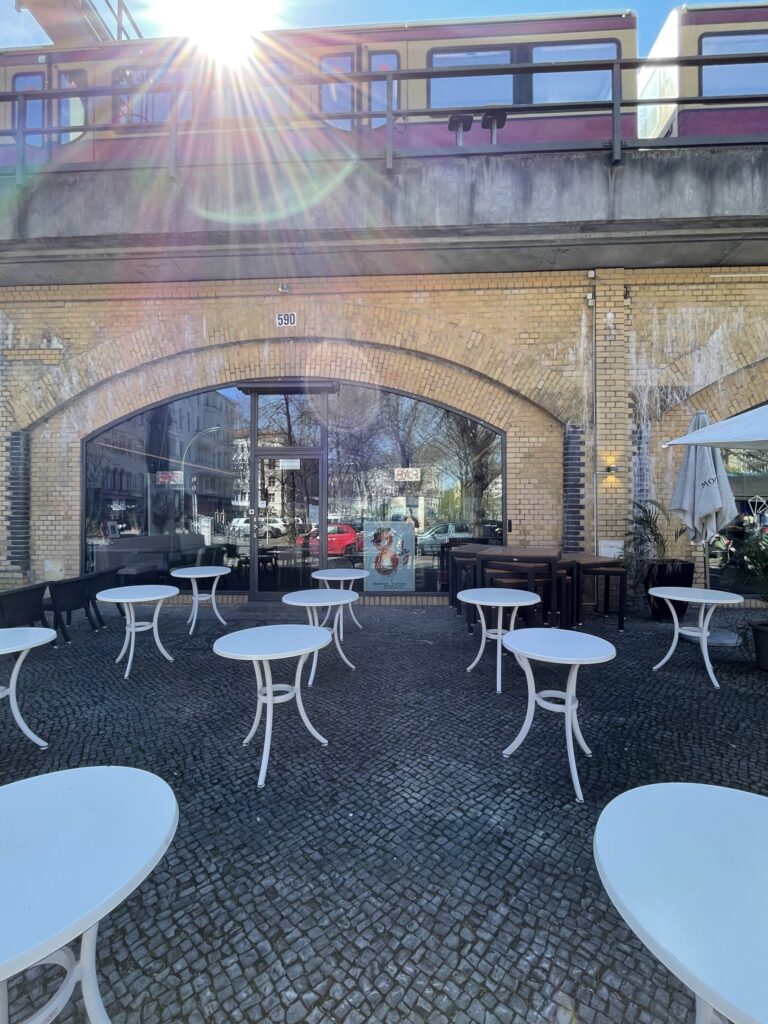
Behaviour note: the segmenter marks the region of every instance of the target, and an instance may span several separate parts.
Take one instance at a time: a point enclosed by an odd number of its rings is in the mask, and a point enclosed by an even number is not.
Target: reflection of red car
[[[327,529],[327,552],[329,556],[337,556],[356,553],[363,550],[363,535],[352,526],[347,524],[339,524],[337,525],[329,525]],[[311,551],[317,555],[319,548],[319,534],[316,528],[308,534],[308,540]],[[303,540],[300,545],[304,544]]]

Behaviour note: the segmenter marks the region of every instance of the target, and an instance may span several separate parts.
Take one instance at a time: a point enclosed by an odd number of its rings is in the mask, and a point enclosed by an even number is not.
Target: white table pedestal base
[[[123,647],[114,662],[119,663],[128,649],[129,653],[124,679],[128,678],[132,665],[135,648],[135,639],[136,633],[148,630],[152,631],[157,648],[168,661],[173,662],[173,658],[164,647],[160,639],[158,631],[158,619],[163,601],[158,601],[151,621],[137,621],[135,617],[135,611],[131,602],[123,605],[125,612],[125,637]]]
[[[261,765],[257,785],[260,789],[264,787],[270,752],[273,720],[273,709],[274,705],[295,699],[303,723],[312,736],[325,746],[328,742],[314,727],[308,717],[302,701],[300,689],[302,671],[309,655],[305,654],[300,657],[296,671],[294,684],[273,684],[270,662],[266,660],[261,662],[257,660],[253,661],[257,682],[258,706],[252,727],[243,742],[243,746],[248,746],[257,731],[265,706],[266,710],[265,734]]]
[[[654,672],[663,667],[670,659],[676,649],[680,637],[699,643],[707,673],[714,687],[720,689],[709,656],[707,642],[709,635],[709,623],[717,605],[699,605],[698,626],[680,626],[674,604],[671,600],[664,598],[665,601],[671,612],[674,629],[673,639],[670,648],[662,660],[653,667]]]
[[[481,659],[487,641],[496,639],[496,692],[500,694],[502,690],[501,680],[502,656],[502,640],[504,635],[513,630],[518,608],[513,606],[511,610],[510,627],[506,630],[502,628],[503,615],[505,608],[499,605],[497,617],[497,624],[495,628],[487,628],[483,606],[478,604],[477,608],[481,625],[481,637],[477,655],[466,671],[471,672],[477,665]]]
[[[12,671],[8,687],[0,687],[0,699],[7,696],[9,700],[13,717],[22,732],[31,740],[42,749],[47,749],[48,743],[35,734],[28,726],[22,716],[17,701],[16,691],[19,672],[22,664],[29,652],[29,648],[20,652],[17,657]],[[0,1024],[4,1024],[1,1015]]]
[[[518,663],[525,673],[528,689],[528,703],[524,723],[515,739],[502,753],[506,759],[520,746],[530,730],[536,706],[564,715],[567,753],[572,781],[577,801],[583,803],[583,795],[577,770],[574,746],[574,737],[586,755],[591,758],[592,754],[584,739],[579,725],[577,713],[576,684],[579,665],[574,663],[570,667],[565,691],[549,690],[536,692],[531,666],[529,660],[517,652],[513,652]]]
[[[193,634],[196,625],[199,605],[200,603],[210,601],[212,609],[217,618],[223,625],[227,625],[219,611],[216,602],[216,588],[220,577],[214,577],[211,591],[200,593],[198,587],[197,581],[193,576],[190,580],[192,589],[192,607],[187,622],[191,623],[189,635]]]
[[[112,1024],[103,1004],[99,990],[95,959],[98,923],[84,932],[80,939],[80,956],[79,960],[67,945],[37,962],[34,966],[55,965],[65,969],[66,975],[60,986],[46,1004],[19,1024],[48,1024],[60,1014],[67,1004],[78,982],[80,983],[88,1021],[92,1024]],[[6,980],[0,984],[0,1024],[9,1024],[9,1010]]]
[[[331,629],[334,642],[340,656],[346,665],[354,671],[356,666],[351,663],[344,653],[340,643],[340,632],[343,639],[343,605],[337,605]],[[327,622],[328,617],[332,610],[332,606],[328,607],[322,623],[319,622],[318,609],[307,605],[306,609],[309,624],[314,626],[323,625]],[[314,681],[319,651],[314,651],[312,666],[307,686],[311,687]]]

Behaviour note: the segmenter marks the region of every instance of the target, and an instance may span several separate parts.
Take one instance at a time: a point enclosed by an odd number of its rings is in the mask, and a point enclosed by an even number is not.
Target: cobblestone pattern
[[[41,752],[14,726],[6,701],[0,708],[0,783],[79,765],[113,763],[151,769],[171,783],[180,804],[180,824],[173,844],[150,878],[100,926],[98,965],[104,1001],[114,1024],[270,1022],[277,1024],[384,1021],[423,1024],[664,1024],[693,1020],[693,997],[629,933],[603,892],[592,859],[592,836],[599,812],[612,797],[630,787],[663,780],[701,781],[768,793],[765,738],[768,721],[768,676],[755,670],[747,652],[718,650],[713,659],[723,689],[715,691],[705,675],[697,645],[681,644],[671,663],[657,675],[649,670],[668,647],[670,628],[636,617],[619,636],[613,620],[591,619],[585,627],[616,643],[616,661],[581,671],[579,720],[595,757],[578,761],[587,803],[574,802],[560,718],[540,710],[522,749],[508,761],[500,755],[522,724],[526,692],[520,670],[505,657],[503,694],[495,695],[492,654],[467,676],[477,643],[451,608],[361,608],[357,611],[365,630],[348,627],[345,648],[358,670],[346,669],[331,646],[321,654],[316,684],[304,697],[309,717],[330,742],[324,749],[303,728],[294,706],[278,706],[266,789],[256,790],[261,739],[242,747],[255,710],[251,667],[217,658],[210,649],[218,631],[207,608],[198,636],[187,638],[183,608],[163,609],[160,632],[176,661],[167,664],[143,633],[129,681],[114,663],[122,638],[122,623],[110,607],[101,634],[76,624],[71,647],[31,651],[20,679],[20,705],[30,725],[51,743]],[[58,971],[39,967],[10,984],[11,1004],[18,1021],[50,992]],[[280,605],[227,606],[228,629],[296,618]],[[562,670],[537,666],[539,688],[563,683]],[[66,1024],[85,1021],[79,994],[60,1019]]]

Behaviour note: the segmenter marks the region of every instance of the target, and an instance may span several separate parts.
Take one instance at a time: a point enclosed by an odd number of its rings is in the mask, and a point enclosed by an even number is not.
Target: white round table
[[[22,716],[18,705],[16,692],[18,676],[23,662],[31,649],[56,641],[56,631],[50,628],[36,627],[12,627],[0,629],[0,654],[18,654],[13,667],[8,687],[0,687],[0,699],[8,695],[13,716],[21,731],[31,740],[44,750],[48,747],[48,743],[35,734],[27,725]]]
[[[354,590],[321,588],[291,592],[283,595],[282,602],[290,606],[306,608],[309,624],[316,626],[320,625],[318,611],[327,607],[329,614],[332,608],[336,608],[332,625],[332,634],[335,645],[342,660],[354,671],[355,667],[344,654],[340,642],[340,621],[343,608],[351,605],[358,600],[359,596]],[[317,652],[315,652],[308,685],[313,686],[317,663]],[[322,623],[327,621],[327,613]]]
[[[677,977],[696,994],[696,1024],[714,1024],[713,1008],[734,1024],[766,1024],[768,1010],[768,798],[724,787],[685,783],[668,783],[645,786],[625,792],[610,802],[599,816],[594,838],[594,855],[599,875],[614,906],[641,941]]]
[[[100,601],[123,605],[125,612],[125,638],[123,646],[116,660],[117,664],[129,648],[129,655],[124,678],[128,678],[133,661],[135,646],[135,636],[137,632],[151,629],[156,645],[163,656],[170,661],[174,660],[161,643],[158,631],[158,618],[163,601],[179,594],[178,588],[164,585],[135,585],[108,589],[97,593],[96,598]],[[156,607],[151,621],[136,621],[134,605],[143,603],[150,604],[155,603]]]
[[[683,587],[654,587],[649,589],[649,595],[664,600],[670,609],[674,628],[674,633],[671,646],[664,658],[652,668],[655,672],[668,662],[677,647],[680,636],[698,640],[708,675],[715,688],[719,688],[719,684],[715,676],[709,656],[707,641],[709,634],[709,623],[717,606],[733,606],[743,603],[743,596],[724,591]],[[680,626],[673,601],[680,601],[699,606],[698,624],[694,626]]]
[[[175,578],[189,580],[192,588],[192,608],[187,622],[191,623],[189,635],[193,634],[197,621],[198,607],[201,602],[210,601],[214,614],[223,625],[227,624],[220,613],[216,603],[216,589],[220,578],[231,573],[231,568],[226,566],[191,566],[172,570],[170,575]],[[197,581],[202,579],[212,579],[213,581],[210,592],[199,593]]]
[[[540,596],[532,592],[511,588],[490,587],[486,588],[473,588],[459,591],[456,596],[461,602],[473,604],[477,607],[481,624],[482,633],[478,653],[474,660],[467,668],[467,672],[471,672],[479,662],[488,639],[496,639],[496,693],[502,693],[501,681],[502,638],[508,632],[513,630],[517,612],[520,607],[529,607],[541,602]],[[484,611],[485,607],[498,609],[496,627],[487,628]],[[502,625],[503,613],[506,608],[512,609],[509,630],[503,630]]]
[[[583,795],[577,771],[574,748],[574,734],[579,745],[587,756],[591,758],[591,752],[582,735],[577,716],[576,684],[579,666],[606,662],[616,657],[616,649],[611,643],[593,635],[567,630],[544,628],[527,628],[508,633],[502,639],[503,646],[514,654],[525,674],[528,688],[528,702],[524,723],[515,739],[503,752],[503,757],[509,757],[521,744],[529,731],[537,704],[547,710],[564,714],[566,743],[570,771],[577,801],[583,803]],[[536,691],[530,661],[570,665],[565,691],[553,690]]]
[[[317,569],[311,573],[312,578],[320,580],[325,588],[330,588],[332,583],[339,583],[339,589],[345,589],[344,584],[349,583],[348,589],[352,590],[356,581],[363,580],[370,576],[370,570],[349,568]],[[352,619],[359,628],[363,628],[355,616],[353,604],[346,605]],[[331,608],[329,607],[321,625],[325,625],[331,613]],[[340,625],[340,636],[343,641],[343,610]]]
[[[7,979],[38,963],[52,963],[64,968],[66,975],[58,991],[30,1020],[52,1020],[64,1007],[79,980],[90,1024],[110,1024],[98,988],[95,957],[98,923],[132,893],[162,858],[175,833],[179,811],[171,788],[155,775],[135,768],[104,766],[80,768],[43,775],[0,787],[0,819],[3,839],[0,843],[0,905],[3,911],[0,932],[0,1011],[7,1006]],[[79,960],[66,945],[81,936]]]
[[[331,630],[315,625],[291,624],[280,624],[240,630],[219,638],[212,647],[215,653],[226,658],[252,662],[257,680],[257,710],[251,729],[242,744],[248,745],[258,729],[263,709],[266,707],[265,737],[258,781],[258,788],[264,787],[270,751],[274,705],[295,699],[303,722],[310,733],[323,745],[327,745],[327,740],[317,732],[309,720],[303,705],[300,689],[302,671],[309,654],[315,654],[331,642]],[[270,662],[295,657],[299,658],[293,685],[273,683]]]

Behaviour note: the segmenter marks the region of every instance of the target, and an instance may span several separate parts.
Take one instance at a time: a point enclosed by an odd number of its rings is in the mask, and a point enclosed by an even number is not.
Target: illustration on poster
[[[396,550],[398,542],[398,535],[387,527],[380,527],[373,533],[372,542],[378,552],[374,560],[374,568],[380,575],[388,576],[393,574],[401,563],[404,569],[408,564],[411,554],[404,546],[401,537],[399,541],[400,552]]]

